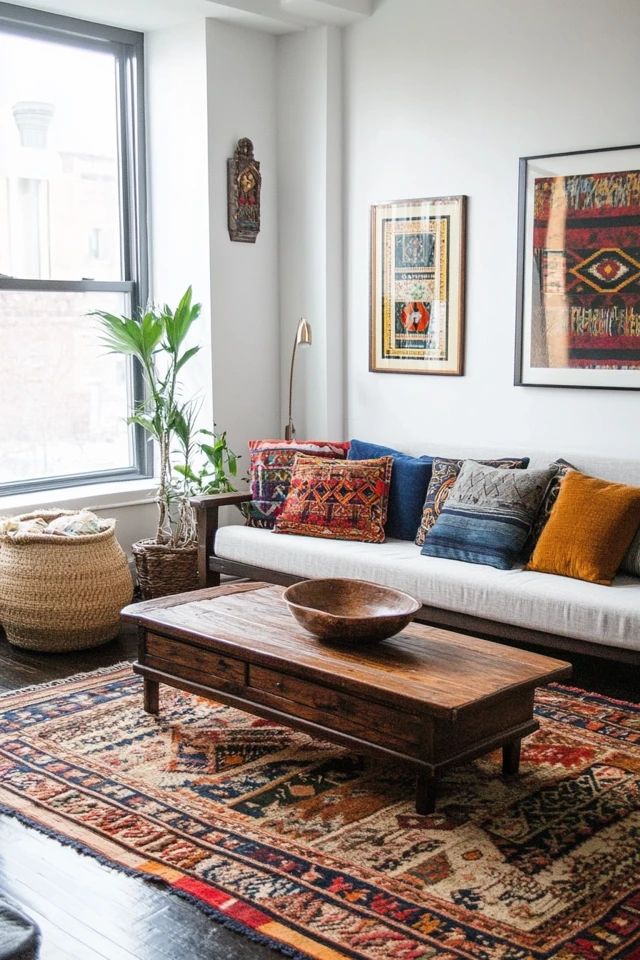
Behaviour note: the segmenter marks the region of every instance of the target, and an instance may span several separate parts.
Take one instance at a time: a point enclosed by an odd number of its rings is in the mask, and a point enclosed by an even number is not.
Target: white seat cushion
[[[609,587],[563,577],[517,569],[502,571],[488,566],[421,556],[419,547],[407,541],[389,540],[381,545],[279,534],[266,530],[240,526],[226,526],[218,531],[215,544],[216,556],[301,577],[343,577],[370,580],[406,591],[423,604],[553,634],[640,651],[640,579],[620,575]]]

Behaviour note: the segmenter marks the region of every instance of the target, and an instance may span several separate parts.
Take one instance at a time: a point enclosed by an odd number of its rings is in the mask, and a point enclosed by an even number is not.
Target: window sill
[[[139,506],[153,502],[158,482],[148,478],[140,480],[117,481],[112,483],[90,484],[73,487],[56,488],[0,497],[0,515],[27,512],[49,505],[66,509],[74,510],[83,508],[102,511],[110,509]]]

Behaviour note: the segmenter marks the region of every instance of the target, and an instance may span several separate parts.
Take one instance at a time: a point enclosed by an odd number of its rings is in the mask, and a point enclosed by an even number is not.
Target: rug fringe
[[[80,855],[86,856],[100,863],[103,867],[158,887],[170,895],[175,896],[190,903],[216,922],[252,941],[276,950],[292,960],[315,960],[310,954],[303,953],[278,941],[268,937],[232,918],[187,892],[173,887],[163,879],[113,861],[103,855],[96,852],[87,845],[64,835],[32,819],[25,814],[0,803],[0,814],[16,820],[24,826],[58,842],[63,846],[71,848]]]
[[[133,661],[120,661],[120,662],[88,671],[84,671],[61,678],[37,684],[29,685],[5,691],[0,692],[0,700],[18,694],[36,692],[49,688],[56,687],[95,676],[101,676],[127,668],[130,668]]]

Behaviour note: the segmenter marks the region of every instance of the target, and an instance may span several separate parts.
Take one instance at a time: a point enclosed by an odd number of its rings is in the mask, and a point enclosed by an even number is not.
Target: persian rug
[[[0,697],[0,802],[2,810],[117,868],[157,881],[226,923],[293,956],[323,960],[419,960],[436,957],[445,960],[603,960],[640,958],[640,707],[557,686],[538,692],[536,711],[542,729],[524,741],[520,777],[508,780],[501,778],[499,752],[452,770],[444,780],[436,814],[415,814],[412,774],[397,764],[363,758],[290,729],[167,687],[162,687],[160,718],[143,713],[141,682],[127,664],[46,687],[23,690]]]

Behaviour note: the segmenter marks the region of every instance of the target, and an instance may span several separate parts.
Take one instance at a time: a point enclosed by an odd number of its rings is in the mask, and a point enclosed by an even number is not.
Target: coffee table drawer
[[[293,713],[296,705],[316,711],[329,726],[358,733],[364,738],[375,742],[382,741],[387,743],[392,740],[405,745],[420,745],[430,733],[430,718],[414,716],[353,695],[344,693],[282,673],[250,664],[248,685],[252,690],[285,700],[291,705],[287,708]],[[307,711],[297,711],[301,715],[307,715]]]
[[[147,634],[145,642],[145,659],[161,660],[166,662],[168,671],[187,676],[186,671],[190,674],[189,679],[193,679],[192,674],[199,674],[201,682],[206,682],[206,676],[231,680],[244,685],[246,673],[246,664],[239,659],[221,655],[181,641],[176,642],[154,634]]]

